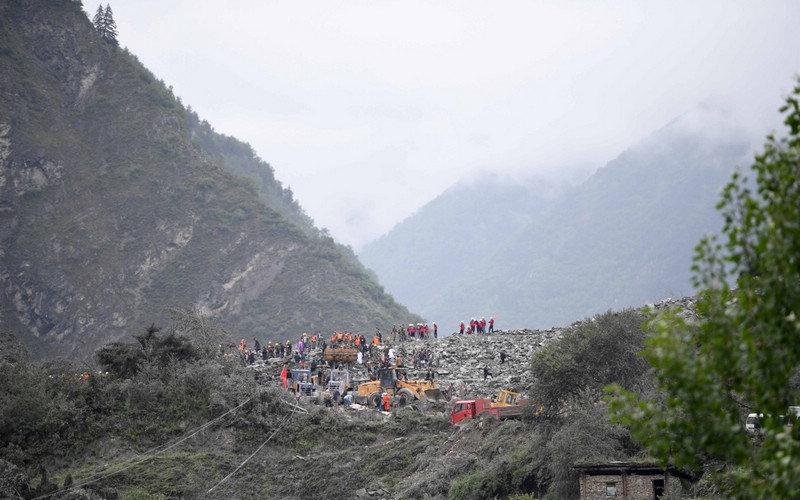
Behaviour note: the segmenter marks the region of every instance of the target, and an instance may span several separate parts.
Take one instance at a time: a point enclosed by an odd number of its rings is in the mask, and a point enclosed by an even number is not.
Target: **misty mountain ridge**
[[[634,307],[671,296],[691,295],[690,270],[693,249],[703,235],[721,229],[721,219],[715,209],[721,187],[729,180],[734,167],[749,165],[756,139],[719,107],[704,102],[613,159],[583,182],[549,197],[547,187],[513,186],[483,182],[447,191],[358,254],[366,266],[374,270],[388,291],[411,308],[436,321],[445,332],[455,331],[460,321],[467,321],[473,316],[496,316],[502,328],[546,328],[564,324],[611,309]]]

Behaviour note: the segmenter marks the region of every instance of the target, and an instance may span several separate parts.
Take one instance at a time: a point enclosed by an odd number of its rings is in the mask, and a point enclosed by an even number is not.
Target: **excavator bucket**
[[[449,398],[447,398],[446,394],[441,391],[441,390],[437,388],[431,389],[425,389],[424,392],[427,399],[432,401],[443,402],[449,401]]]

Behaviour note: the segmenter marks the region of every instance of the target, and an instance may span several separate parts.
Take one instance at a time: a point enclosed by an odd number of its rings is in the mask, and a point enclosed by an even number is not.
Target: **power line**
[[[207,493],[211,493],[215,488],[224,482],[232,476],[239,470],[251,459],[281,430],[286,424],[289,421],[286,418],[283,423],[256,449],[253,453],[232,472],[227,476],[220,481],[210,489],[209,489]]]
[[[32,500],[39,500],[86,486],[120,473],[149,460],[187,440],[217,422],[223,419],[249,402],[253,399],[252,397],[241,404],[184,435],[172,444],[168,442],[164,444],[150,449],[139,459],[120,469],[112,472],[104,473],[99,474],[87,480],[39,497],[36,497]]]

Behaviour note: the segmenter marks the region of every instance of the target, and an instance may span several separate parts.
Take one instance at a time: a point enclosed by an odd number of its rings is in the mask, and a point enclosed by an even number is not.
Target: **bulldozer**
[[[397,400],[403,400],[407,403],[418,400],[448,401],[441,390],[437,388],[435,380],[407,380],[406,368],[379,368],[378,379],[359,384],[357,388],[357,400],[372,407],[380,407],[383,392],[387,392]]]
[[[495,407],[510,406],[518,404],[519,393],[514,392],[502,389],[500,389],[496,398],[495,401],[491,403],[491,407]]]

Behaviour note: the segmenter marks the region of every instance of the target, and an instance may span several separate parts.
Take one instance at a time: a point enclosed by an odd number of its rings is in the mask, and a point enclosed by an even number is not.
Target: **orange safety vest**
[[[355,337],[355,345],[358,346],[360,345],[360,337],[361,336],[357,335]]]
[[[244,338],[242,338],[239,345],[239,350],[244,350],[246,344]]]
[[[379,339],[377,335],[375,335],[373,339],[373,343],[375,346],[379,345]]]
[[[385,411],[389,411],[389,397],[388,393],[385,393],[383,396],[383,403],[384,409]]]

